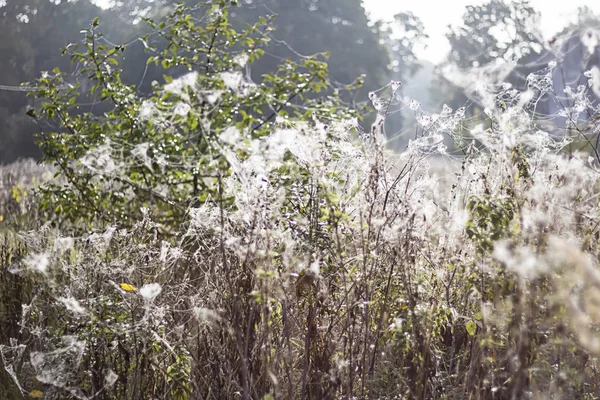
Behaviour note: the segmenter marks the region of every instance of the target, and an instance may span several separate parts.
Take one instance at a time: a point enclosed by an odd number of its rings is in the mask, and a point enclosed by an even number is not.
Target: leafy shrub
[[[29,112],[35,118],[44,118],[56,122],[64,131],[40,134],[40,143],[46,160],[53,163],[67,181],[61,185],[50,184],[42,188],[44,208],[49,208],[63,220],[94,226],[94,222],[130,225],[140,216],[139,207],[148,206],[165,227],[179,227],[187,207],[208,202],[231,204],[231,199],[220,198],[219,187],[230,172],[221,148],[264,136],[280,123],[288,124],[313,118],[338,119],[351,115],[331,92],[328,96],[310,96],[329,89],[326,64],[320,55],[303,59],[299,63],[287,60],[272,74],[263,76],[262,82],[256,84],[242,72],[264,53],[270,28],[267,17],[238,33],[231,27],[228,17],[229,1],[223,0],[204,5],[206,16],[197,22],[181,4],[160,24],[147,20],[156,33],[140,38],[152,53],[147,62],[162,66],[169,75],[165,75],[165,84],[155,84],[153,97],[145,98],[136,93],[136,87],[124,85],[120,77],[119,58],[124,46],[111,47],[100,43],[99,21],[93,21],[82,45],[65,50],[79,67],[80,83],[71,85],[57,68],[34,83],[41,89],[34,93],[42,103],[41,110]],[[82,83],[89,87],[89,94],[112,104],[112,108],[100,118],[90,112],[76,114]],[[157,35],[167,42],[163,51],[151,45]],[[172,74],[182,75],[174,80]]]

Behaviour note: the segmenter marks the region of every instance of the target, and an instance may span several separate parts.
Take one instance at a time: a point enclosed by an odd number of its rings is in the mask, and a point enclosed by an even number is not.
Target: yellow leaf
[[[0,222],[4,221],[3,220],[3,216],[1,214],[0,216]]]
[[[43,392],[42,392],[38,390],[34,390],[30,392],[29,391],[29,396],[33,398],[39,398],[43,396]]]
[[[138,289],[132,285],[124,283],[121,283],[120,286],[123,290],[128,291],[135,291]]]

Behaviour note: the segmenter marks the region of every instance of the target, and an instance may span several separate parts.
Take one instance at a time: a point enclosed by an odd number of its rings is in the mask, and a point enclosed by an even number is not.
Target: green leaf
[[[471,320],[466,323],[465,327],[467,331],[467,332],[470,336],[474,336],[476,332],[477,328],[477,325]]]

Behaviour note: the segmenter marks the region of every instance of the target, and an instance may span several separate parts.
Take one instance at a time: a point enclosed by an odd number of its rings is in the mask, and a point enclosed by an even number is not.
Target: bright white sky
[[[454,25],[460,23],[466,6],[485,3],[481,0],[363,0],[363,4],[372,20],[387,19],[399,12],[406,11],[411,11],[423,21],[427,33],[430,37],[427,48],[418,50],[419,57],[436,63],[442,60],[449,49],[448,43],[445,37],[449,24]],[[541,30],[547,38],[561,29],[570,20],[574,18],[578,7],[586,5],[596,12],[600,14],[600,2],[596,0],[531,0],[530,4],[541,13]]]

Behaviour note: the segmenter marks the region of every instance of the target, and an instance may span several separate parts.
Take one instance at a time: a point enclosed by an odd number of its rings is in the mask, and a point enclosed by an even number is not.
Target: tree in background
[[[50,70],[56,66],[69,70],[70,64],[68,59],[60,57],[60,49],[70,42],[78,41],[81,37],[80,30],[88,24],[96,15],[109,16],[112,12],[104,12],[87,0],[54,2],[47,0],[7,0],[0,3],[0,74],[0,127],[0,163],[10,162],[19,157],[40,157],[39,148],[35,145],[33,135],[39,130],[25,114],[28,104],[24,89],[18,87],[24,82],[32,79],[42,71]],[[116,36],[120,36],[120,24],[113,24],[108,30]],[[108,22],[114,18],[106,18]]]
[[[378,40],[377,36],[372,30],[360,0],[339,0],[282,2],[274,0],[254,0],[247,6],[239,8],[238,17],[246,21],[268,13],[275,13],[273,41],[269,50],[271,58],[305,56],[326,51],[330,52],[329,63],[333,79],[343,85],[349,84],[362,74],[366,74],[365,89],[369,91],[387,84],[389,58],[386,49]],[[258,74],[272,67],[265,64],[275,62],[266,58],[264,64],[256,67]]]
[[[540,37],[534,29],[535,20],[539,15],[527,1],[513,1],[509,3],[499,0],[492,0],[480,6],[468,6],[464,16],[462,25],[451,28],[447,36],[451,46],[451,50],[448,56],[448,61],[462,68],[478,67],[486,65],[499,59],[509,62],[517,62],[531,53],[539,53],[542,49]]]
[[[391,60],[391,64],[389,68],[393,73],[395,78],[402,80],[406,80],[420,68],[419,60],[415,52],[415,46],[423,43],[429,36],[425,33],[425,29],[423,23],[417,16],[410,12],[405,12],[394,15],[393,21],[377,21],[374,28],[380,33],[380,39],[385,45],[389,52]]]
[[[534,24],[540,14],[526,1],[518,1],[506,2],[498,0],[491,0],[481,5],[467,6],[461,25],[450,27],[447,36],[451,49],[446,59],[440,66],[437,81],[433,88],[436,98],[440,99],[440,106],[445,103],[454,108],[469,106],[468,111],[472,116],[477,105],[483,108],[480,104],[473,104],[474,96],[473,89],[464,87],[465,83],[460,82],[462,77],[467,77],[468,84],[476,84],[473,74],[482,73],[481,79],[486,78],[485,74],[489,74],[490,82],[478,82],[498,84],[506,81],[523,88],[530,63],[539,59],[543,50],[543,41]],[[491,82],[499,77],[503,80]]]
[[[378,21],[373,27],[380,37],[380,42],[387,48],[391,62],[388,69],[393,80],[405,83],[422,67],[415,53],[415,47],[421,44],[428,38],[421,20],[411,12],[397,13],[391,21]],[[401,85],[393,94],[394,98],[388,99],[392,104],[392,111],[386,120],[386,130],[388,137],[392,139],[392,145],[396,148],[402,148],[407,141],[403,134],[405,126],[404,116],[401,112],[404,106],[402,99],[403,89]]]

